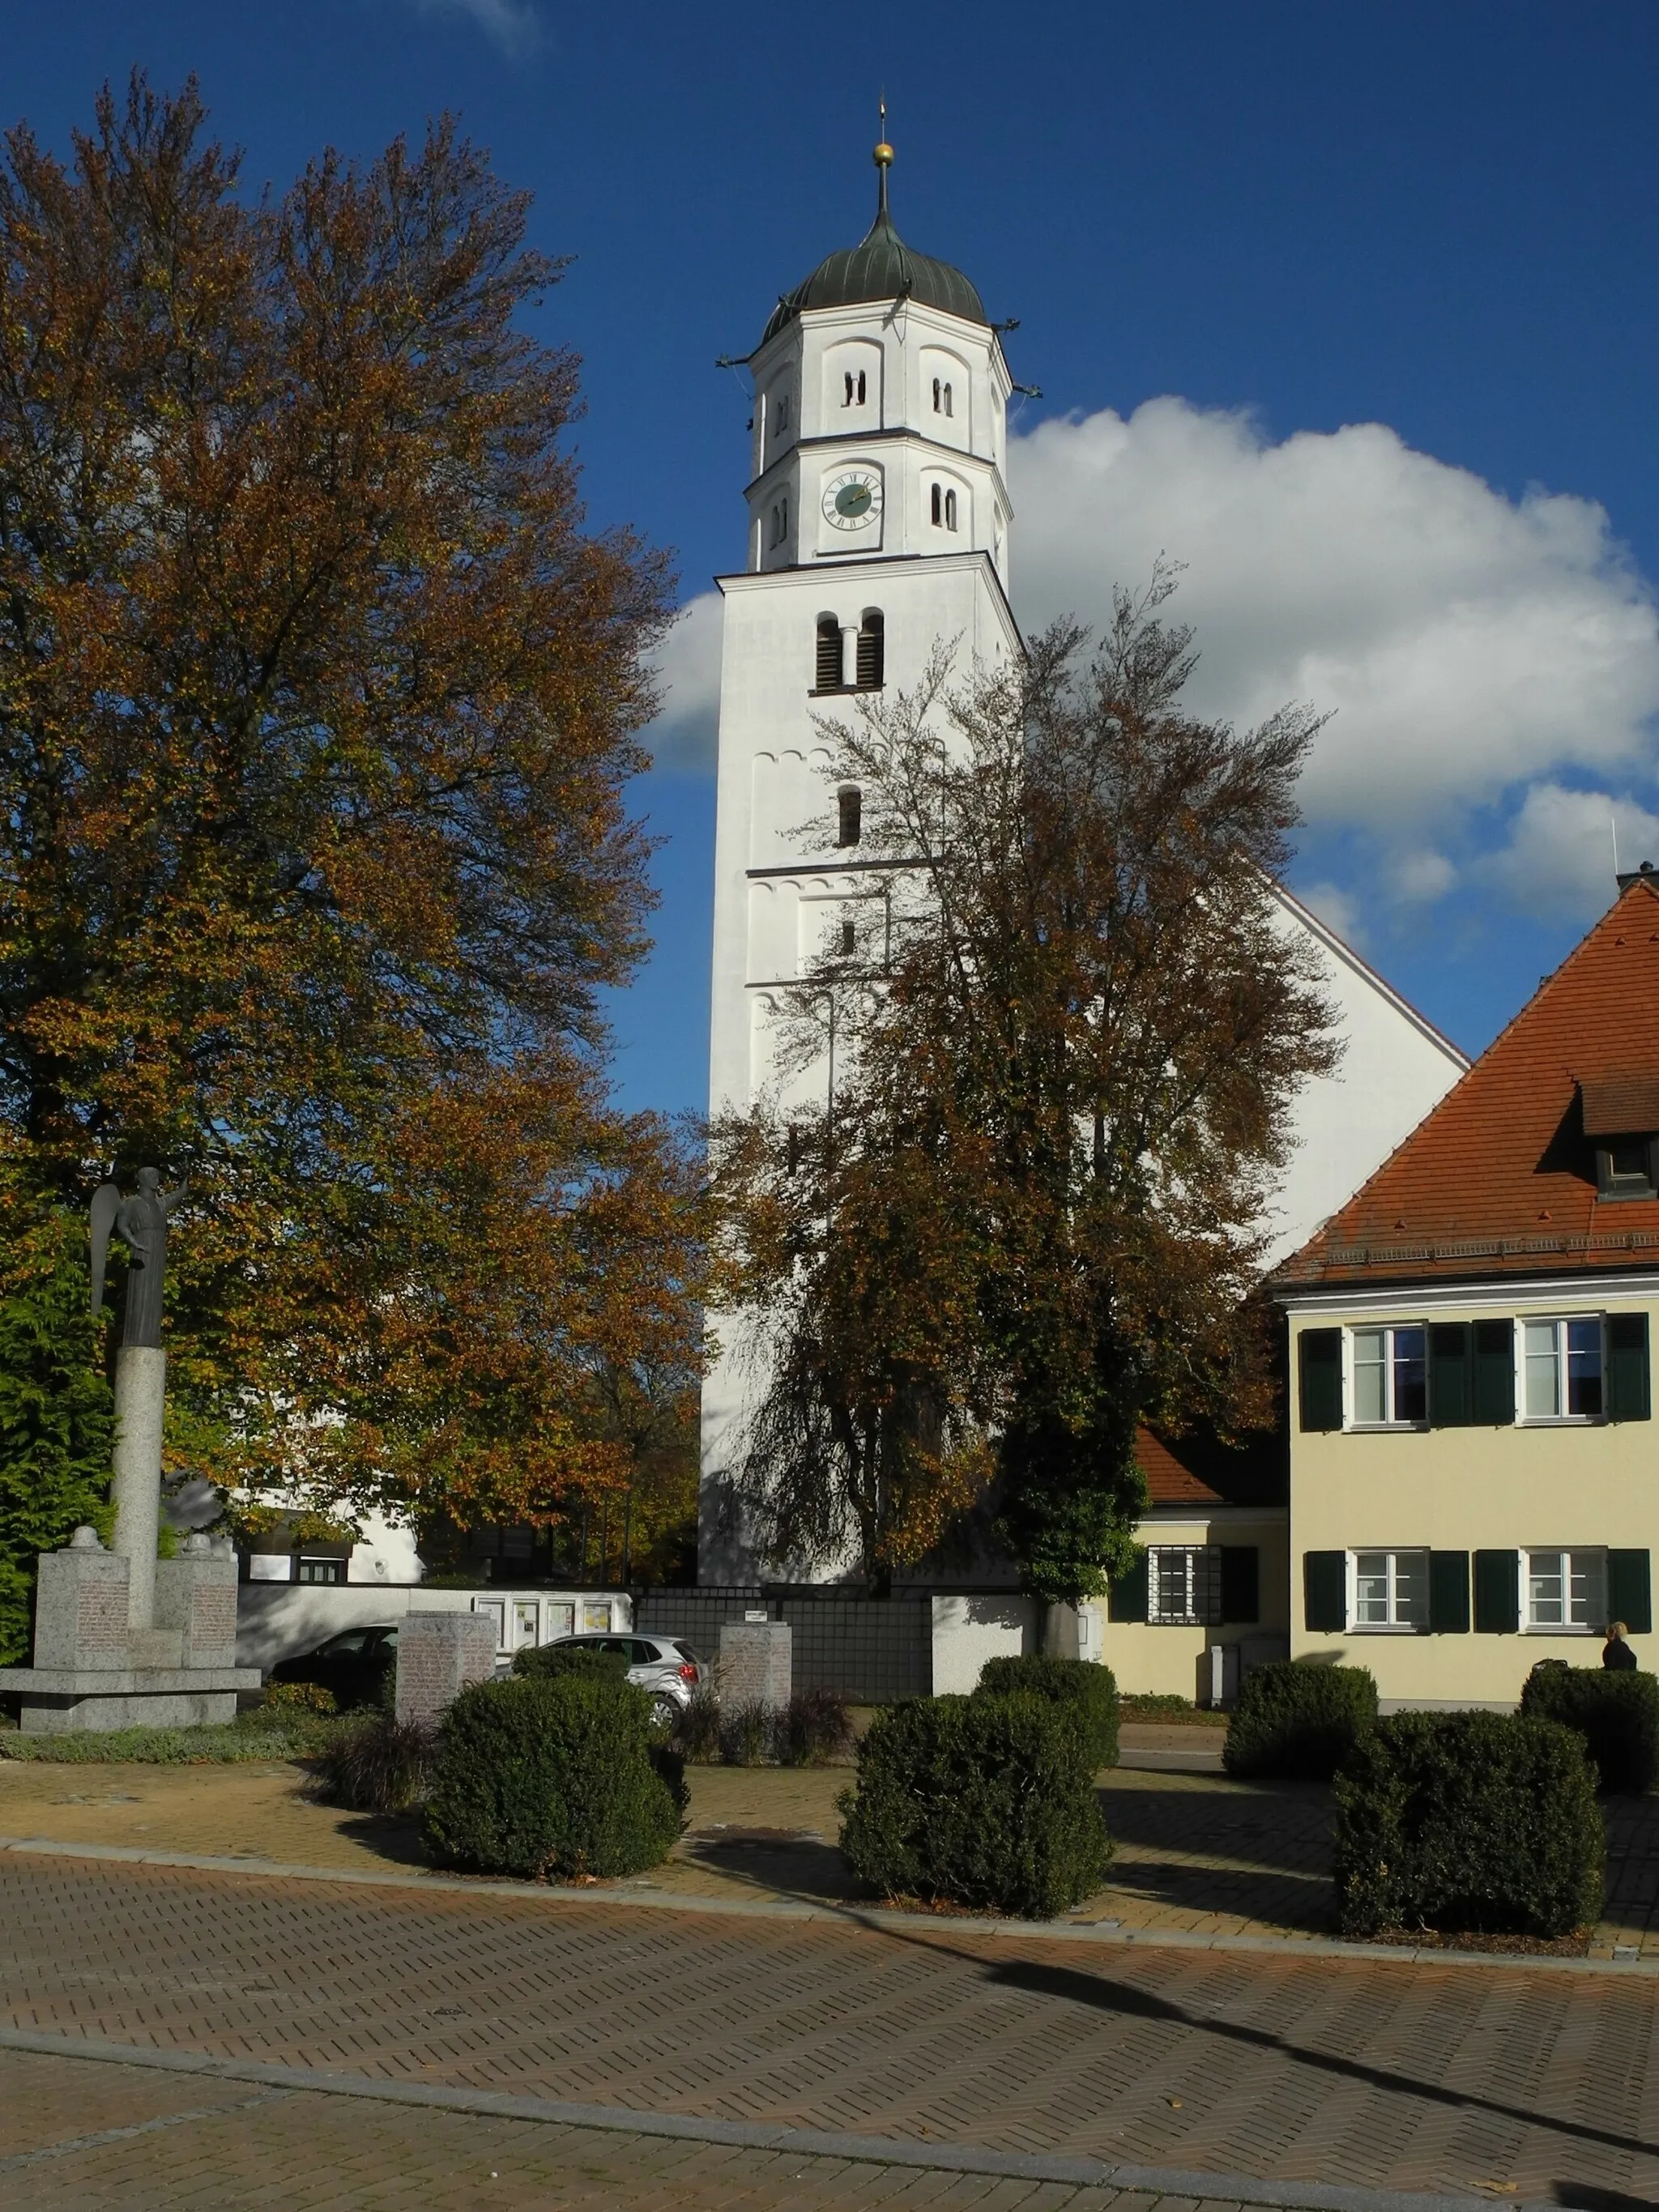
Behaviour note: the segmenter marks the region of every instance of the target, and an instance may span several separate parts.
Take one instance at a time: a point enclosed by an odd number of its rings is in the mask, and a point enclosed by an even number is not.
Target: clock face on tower
[[[878,519],[882,509],[882,486],[879,476],[869,470],[854,468],[838,473],[826,483],[822,500],[823,513],[830,525],[842,531],[859,531]]]

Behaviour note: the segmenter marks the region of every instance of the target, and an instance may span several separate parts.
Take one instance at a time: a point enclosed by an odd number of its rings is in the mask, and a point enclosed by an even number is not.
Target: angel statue
[[[161,1190],[161,1174],[155,1167],[143,1167],[138,1173],[137,1194],[124,1200],[115,1182],[106,1182],[94,1194],[91,1208],[92,1311],[101,1311],[109,1237],[112,1230],[128,1245],[131,1256],[127,1288],[123,1346],[161,1348],[163,1282],[169,1218],[186,1198],[187,1183],[167,1194]]]

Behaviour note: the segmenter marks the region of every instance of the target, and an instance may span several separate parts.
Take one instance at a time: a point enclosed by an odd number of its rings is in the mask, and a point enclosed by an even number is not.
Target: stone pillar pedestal
[[[166,1358],[163,1348],[124,1345],[117,1353],[114,1398],[116,1425],[112,1492],[116,1516],[112,1549],[130,1562],[129,1618],[133,1628],[148,1629],[155,1620],[155,1565],[159,1525]]]
[[[68,1548],[40,1559],[33,1666],[0,1669],[0,1690],[19,1695],[24,1733],[58,1733],[228,1723],[234,1718],[238,1693],[259,1688],[260,1670],[234,1664],[238,1568],[234,1557],[216,1553],[205,1535],[189,1537],[179,1557],[156,1566],[153,1517],[149,1579],[157,1593],[158,1619],[133,1626],[133,1559],[103,1549],[91,1527],[78,1528]]]
[[[724,1624],[720,1628],[717,1674],[719,1693],[722,1703],[728,1705],[759,1705],[775,1711],[787,1705],[793,1689],[793,1636],[789,1623],[770,1621]]]
[[[396,1668],[395,1717],[399,1723],[434,1726],[461,1689],[493,1676],[496,1653],[496,1617],[490,1612],[419,1612],[405,1613],[398,1624]]]

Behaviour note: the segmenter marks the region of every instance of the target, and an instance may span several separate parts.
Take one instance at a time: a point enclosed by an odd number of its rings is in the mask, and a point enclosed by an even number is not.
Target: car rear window
[[[700,1667],[704,1663],[702,1655],[689,1643],[677,1639],[672,1648],[684,1659]]]

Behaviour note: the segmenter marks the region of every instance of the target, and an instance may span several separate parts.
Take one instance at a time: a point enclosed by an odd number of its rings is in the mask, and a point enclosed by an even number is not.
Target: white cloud
[[[1605,910],[1613,893],[1613,830],[1616,823],[1619,866],[1625,870],[1637,868],[1644,860],[1659,862],[1659,817],[1629,798],[1611,799],[1600,792],[1567,789],[1553,781],[1533,785],[1510,826],[1508,843],[1475,863],[1476,878],[1495,886],[1516,905],[1580,920]]]
[[[1607,871],[1566,827],[1607,804],[1571,787],[1601,781],[1638,791],[1655,770],[1659,696],[1659,610],[1598,504],[1535,490],[1512,501],[1473,474],[1412,450],[1387,426],[1370,423],[1270,441],[1247,413],[1206,410],[1164,397],[1123,417],[1111,411],[1044,423],[1010,442],[1015,604],[1028,627],[1067,611],[1097,626],[1109,609],[1112,584],[1144,582],[1160,552],[1185,565],[1174,614],[1194,624],[1202,655],[1191,694],[1198,708],[1249,725],[1291,700],[1330,713],[1303,781],[1304,808],[1314,829],[1359,836],[1370,855],[1367,899],[1430,905],[1467,878],[1523,900],[1588,914],[1604,902]],[[660,656],[668,702],[647,738],[665,767],[712,765],[719,684],[720,601],[709,593],[691,601]],[[1514,820],[1510,858],[1479,858],[1496,818]],[[1651,818],[1631,799],[1632,836]]]
[[[662,711],[642,735],[659,767],[680,770],[710,769],[714,763],[720,678],[723,601],[713,592],[698,595],[685,605],[659,650],[656,664],[664,699]]]
[[[412,0],[416,11],[422,15],[459,15],[471,18],[505,53],[521,56],[541,44],[542,27],[533,9],[524,0]]]
[[[1328,881],[1297,887],[1296,894],[1300,902],[1328,925],[1345,943],[1358,948],[1364,935],[1361,901],[1350,890]]]
[[[1115,580],[1143,580],[1160,550],[1186,565],[1176,611],[1196,627],[1203,657],[1193,688],[1196,704],[1247,724],[1292,698],[1334,713],[1305,772],[1303,803],[1315,824],[1363,829],[1413,846],[1432,823],[1455,827],[1469,810],[1565,769],[1604,774],[1647,767],[1655,754],[1651,720],[1659,708],[1659,623],[1652,598],[1594,501],[1534,491],[1513,502],[1473,475],[1412,450],[1389,428],[1371,423],[1269,443],[1246,414],[1204,412],[1177,398],[1159,398],[1124,419],[1111,412],[1044,424],[1012,445],[1009,470],[1017,507],[1015,596],[1028,623],[1066,610],[1098,622]],[[1400,877],[1402,896],[1435,896],[1452,881],[1445,857],[1425,854]]]

